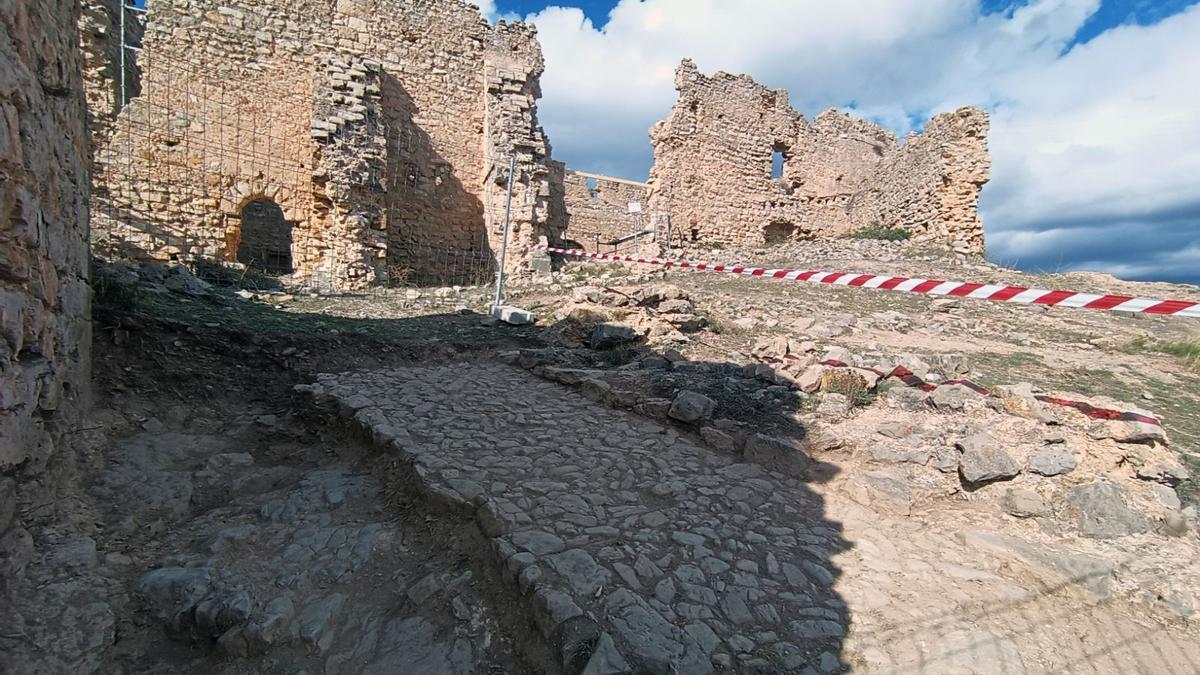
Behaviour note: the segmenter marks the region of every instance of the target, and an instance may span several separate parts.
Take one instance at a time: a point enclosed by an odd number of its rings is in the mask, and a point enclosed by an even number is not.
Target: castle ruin
[[[662,219],[645,208],[646,183],[597,174],[575,171],[558,162],[553,162],[551,176],[552,198],[552,229],[562,234],[565,244],[575,247],[598,250],[607,247],[618,247],[631,242],[641,243],[652,242]]]
[[[784,91],[767,89],[743,75],[702,75],[690,60],[677,69],[678,101],[668,118],[651,129],[655,159],[648,184],[571,170],[554,159],[536,116],[543,60],[535,29],[520,23],[489,25],[474,6],[455,0],[290,0],[283,2],[156,0],[135,17],[116,0],[87,0],[80,28],[95,150],[94,241],[99,251],[164,260],[232,262],[336,289],[400,282],[461,283],[438,273],[438,259],[462,254],[493,268],[501,247],[510,157],[515,157],[508,261],[515,267],[527,265],[529,245],[543,240],[594,249],[633,246],[702,248],[718,242],[748,244],[843,235],[864,227],[902,228],[914,238],[974,254],[984,250],[977,196],[988,177],[987,114],[972,107],[937,116],[902,144],[890,131],[831,109],[810,122],[793,110]]]
[[[922,134],[912,134],[901,145],[892,133],[872,123],[829,109],[810,123],[790,106],[786,91],[768,89],[746,76],[720,72],[710,77],[701,74],[693,62],[686,59],[677,70],[675,84],[680,96],[669,117],[650,130],[655,152],[648,199],[651,210],[670,214],[673,245],[693,248],[714,242],[756,244],[808,237],[841,236],[863,227],[897,228],[909,232],[913,240],[938,243],[968,254],[983,252],[983,230],[977,209],[980,190],[987,181],[990,163],[986,148],[987,114],[980,109],[966,108],[933,117]]]
[[[96,150],[95,240],[98,247],[161,259],[234,261],[305,279],[322,279],[335,287],[357,287],[420,273],[440,255],[461,250],[495,258],[502,233],[510,155],[516,157],[512,202],[512,246],[516,249],[547,234],[549,146],[537,122],[536,106],[543,63],[534,28],[521,24],[490,26],[473,5],[447,0],[292,0],[285,2],[155,0],[148,5],[136,63],[139,81],[125,89],[138,91],[110,122],[108,106],[94,110],[97,127],[113,129]],[[88,93],[100,101],[120,75],[110,76]]]

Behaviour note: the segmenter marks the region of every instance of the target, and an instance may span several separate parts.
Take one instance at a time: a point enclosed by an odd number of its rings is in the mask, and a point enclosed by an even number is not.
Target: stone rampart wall
[[[845,235],[864,226],[906,228],[914,239],[939,243],[964,252],[983,252],[983,230],[977,212],[979,191],[988,179],[989,162],[986,147],[987,115],[972,107],[934,117],[923,134],[910,136],[904,144],[880,126],[830,109],[810,123],[790,106],[786,91],[768,89],[744,75],[702,75],[691,61],[684,61],[675,75],[679,98],[669,117],[650,130],[655,152],[648,200],[651,211],[670,214],[673,246],[702,247],[715,242],[751,244],[783,239]],[[777,152],[781,158],[781,172],[775,174]]]
[[[646,185],[626,180],[572,171],[567,168],[561,178],[565,217],[561,237],[591,250],[611,246],[614,241],[626,237],[651,226],[651,218],[645,206]],[[629,205],[634,202],[640,204],[644,210],[640,213],[631,213]]]
[[[80,5],[72,0],[25,0],[0,4],[0,551],[0,579],[8,574],[31,542],[14,510],[16,485],[34,486],[49,464],[61,463],[69,433],[75,432],[88,401],[91,334],[88,241],[88,134],[77,25]],[[17,476],[17,485],[6,476]],[[29,488],[48,491],[47,486]]]

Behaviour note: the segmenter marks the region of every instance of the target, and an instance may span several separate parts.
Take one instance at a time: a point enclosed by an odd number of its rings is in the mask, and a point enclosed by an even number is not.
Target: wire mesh
[[[418,173],[427,165],[437,167],[428,136],[409,122],[411,103],[392,99],[365,111],[365,121],[332,128],[324,121],[337,118],[339,101],[349,100],[342,74],[356,66],[351,56],[291,57],[287,60],[221,59],[213,64],[180,57],[180,49],[142,49],[126,44],[127,101],[95,144],[92,233],[94,252],[100,257],[184,263],[208,281],[267,287],[285,286],[331,292],[372,287],[433,289],[490,285],[497,268],[476,199],[447,200],[436,188],[447,180]],[[347,204],[374,204],[374,213],[349,212]],[[465,204],[458,210],[443,208],[449,202]],[[398,97],[387,85],[380,95]],[[440,238],[423,239],[431,231]]]
[[[130,100],[117,117],[111,136],[97,141],[93,206],[94,248],[102,254],[186,261],[202,258],[222,260],[241,229],[242,209],[253,200],[275,203],[289,223],[307,222],[312,206],[310,183],[314,163],[308,138],[311,118],[311,78],[276,67],[244,68],[238,78],[230,78],[227,70],[218,76],[201,64],[164,59],[150,64],[144,52],[139,56],[140,95]],[[294,236],[302,241],[308,232],[295,227]]]

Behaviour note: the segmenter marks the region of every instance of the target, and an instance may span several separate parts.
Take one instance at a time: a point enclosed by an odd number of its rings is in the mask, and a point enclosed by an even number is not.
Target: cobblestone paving
[[[656,421],[592,403],[573,390],[506,366],[477,363],[323,376],[306,390],[360,424],[414,467],[426,491],[441,502],[473,513],[547,643],[562,651],[564,662],[589,673],[813,673],[850,671],[874,673],[1059,673],[1196,672],[1200,651],[1195,623],[1146,609],[1145,595],[1158,592],[1129,578],[1172,560],[1187,567],[1187,541],[1159,540],[1151,557],[1119,556],[1095,543],[1062,539],[965,506],[904,515],[887,506],[865,508],[840,490],[836,467],[822,465],[831,484],[805,483],[696,444]]]
[[[839,672],[848,618],[846,607],[833,588],[839,573],[831,558],[848,547],[837,526],[824,518],[822,500],[801,480],[771,474],[761,467],[698,446],[671,429],[634,415],[597,406],[573,392],[505,366],[475,364],[322,376],[310,389],[320,401],[334,402],[411,462],[428,490],[453,505],[472,508],[500,559],[520,588],[543,635],[561,646],[564,661],[591,672],[705,673],[715,669],[748,672]]]

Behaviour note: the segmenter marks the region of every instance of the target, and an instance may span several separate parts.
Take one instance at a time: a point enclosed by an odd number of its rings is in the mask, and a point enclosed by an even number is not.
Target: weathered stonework
[[[32,0],[0,4],[0,473],[9,474],[19,466],[23,475],[37,476],[54,457],[65,432],[73,431],[87,402],[91,334],[90,330],[88,272],[88,139],[77,25],[80,7],[73,0]],[[0,508],[0,541],[14,524],[12,508]],[[0,478],[0,502],[11,505],[11,483]]]
[[[747,243],[815,236],[839,236],[863,227],[878,226],[908,230],[914,240],[941,243],[963,252],[983,252],[983,230],[977,211],[979,191],[988,180],[990,161],[986,150],[987,116],[983,110],[964,108],[932,118],[922,135],[911,134],[902,145],[889,130],[830,109],[810,123],[790,106],[786,91],[768,89],[747,77],[720,72],[710,78],[700,73],[693,62],[685,60],[675,74],[679,98],[669,117],[649,132],[656,151],[650,179],[650,209],[670,214],[674,245],[688,247],[710,242]],[[782,153],[782,176],[771,177],[775,152]]]
[[[555,187],[556,199],[561,200],[562,210],[554,220],[560,239],[590,249],[616,245],[618,241],[637,239],[636,233],[653,228],[654,220],[645,208],[647,184],[594,174],[573,171],[560,165],[561,169],[551,179]],[[642,208],[642,212],[631,212],[630,203],[636,203]]]
[[[126,9],[123,24],[120,12],[127,0],[82,0],[79,27],[83,61],[84,83],[92,138],[104,138],[111,133],[112,125],[121,109],[122,93],[121,72],[121,35],[123,29],[127,44],[135,47],[140,46],[144,29],[141,12]],[[126,59],[124,95],[127,99],[137,96],[140,90],[136,65],[137,53],[126,49]]]
[[[494,258],[501,238],[510,153],[517,158],[512,203],[512,253],[546,233],[550,195],[547,140],[537,122],[536,106],[543,63],[534,28],[521,24],[489,26],[476,7],[457,0],[278,0],[267,3],[231,0],[216,8],[194,0],[160,0],[150,3],[140,60],[141,94],[118,117],[112,137],[102,142],[98,157],[103,174],[97,182],[97,246],[162,259],[254,259],[244,241],[243,212],[247,205],[272,200],[283,210],[292,236],[290,258],[294,276],[345,288],[410,277],[447,252],[474,252]],[[280,259],[273,249],[258,256]]]

